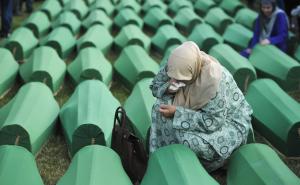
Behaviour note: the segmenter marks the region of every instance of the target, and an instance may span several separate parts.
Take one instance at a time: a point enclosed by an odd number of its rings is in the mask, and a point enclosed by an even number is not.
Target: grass
[[[36,156],[36,162],[40,173],[45,185],[52,185],[56,184],[59,179],[64,175],[69,165],[71,160],[68,154],[67,145],[60,126],[60,123],[58,123],[57,128],[55,132],[46,142],[40,151]],[[55,96],[56,100],[61,107],[67,101],[74,91],[75,87],[67,77],[62,87],[59,91]],[[112,83],[110,89],[113,95],[123,104],[131,92],[125,86],[121,84],[117,78],[114,78]],[[0,99],[0,108],[10,101],[14,97],[18,90],[23,84],[19,78],[11,89],[4,97]],[[299,159],[283,157],[285,156],[278,154],[282,159],[297,176],[300,176],[300,157]],[[226,184],[226,170],[221,169],[216,171],[211,174],[220,184]],[[14,17],[13,24],[13,29],[19,27],[28,15],[25,13],[18,17]],[[152,50],[150,56],[156,61],[161,61],[162,57],[160,54]],[[261,143],[269,144],[268,141],[257,133],[255,133],[256,138],[256,142]],[[118,58],[118,54],[111,52],[106,56],[112,63]],[[290,95],[300,103],[300,91],[296,92],[291,92]],[[65,61],[68,64],[73,60],[76,55],[76,52]],[[34,8],[38,9],[42,2],[34,2]],[[152,32],[145,30],[145,33],[150,36],[154,35]],[[118,30],[113,30],[113,35],[117,34]]]

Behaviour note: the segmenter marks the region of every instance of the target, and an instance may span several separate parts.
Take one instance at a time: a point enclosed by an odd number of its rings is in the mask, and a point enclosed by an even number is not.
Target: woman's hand
[[[247,48],[246,51],[248,54],[251,54],[252,50],[253,49]]]
[[[269,45],[270,43],[271,42],[267,39],[262,39],[264,40],[260,41],[260,44],[263,45]]]
[[[168,117],[169,118],[173,117],[176,111],[176,106],[172,105],[169,105],[161,104],[159,110],[159,111],[164,117]]]

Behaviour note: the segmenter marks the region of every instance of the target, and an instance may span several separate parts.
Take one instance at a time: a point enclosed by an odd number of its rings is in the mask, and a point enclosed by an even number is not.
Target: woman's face
[[[273,9],[273,8],[272,4],[262,4],[261,6],[261,10],[265,16],[270,17],[272,13]]]

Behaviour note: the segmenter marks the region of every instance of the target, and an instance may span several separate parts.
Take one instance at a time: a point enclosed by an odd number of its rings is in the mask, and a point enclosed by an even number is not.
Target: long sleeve
[[[285,42],[288,37],[288,24],[286,14],[282,12],[283,13],[278,13],[275,24],[273,29],[277,29],[276,35],[272,36],[269,37],[270,42],[275,45],[280,43]]]
[[[168,77],[167,72],[166,66],[164,66],[154,78],[151,85],[150,84],[150,88],[152,91],[153,96],[158,97],[156,98],[161,98],[165,95],[166,95],[165,93],[170,84],[169,83],[170,77]]]
[[[260,32],[259,17],[255,20],[255,21],[253,33],[253,36],[249,45],[249,49],[250,47],[251,49],[259,42]]]
[[[198,131],[207,133],[211,133],[217,130],[221,127],[222,127],[222,123],[224,123],[226,114],[224,114],[225,110],[224,108],[220,108],[217,106],[213,108],[209,108],[209,110],[202,110],[196,111],[178,106],[177,105],[176,110],[173,122],[173,128],[178,129],[182,129],[186,131]]]

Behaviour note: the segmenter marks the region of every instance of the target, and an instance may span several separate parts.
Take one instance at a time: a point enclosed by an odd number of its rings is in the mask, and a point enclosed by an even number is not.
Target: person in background
[[[288,22],[288,17],[284,11],[277,7],[275,0],[260,0],[260,12],[255,22],[253,33],[253,37],[250,42],[248,48],[241,52],[241,55],[248,58],[251,53],[253,48],[258,44],[265,45],[272,44],[276,46],[285,53],[287,50],[288,28],[289,23]]]
[[[0,0],[1,6],[1,26],[0,37],[3,38],[7,38],[9,35],[11,28],[13,12],[12,0]]]
[[[208,171],[212,171],[223,166],[234,150],[247,142],[248,133],[252,137],[251,115],[252,110],[230,73],[214,58],[201,51],[194,42],[188,41],[174,49],[170,55],[167,63],[154,78],[150,88],[153,94],[157,98],[152,110],[152,122],[150,131],[149,148],[151,153],[161,147],[173,144],[184,144],[195,152],[201,162]]]

